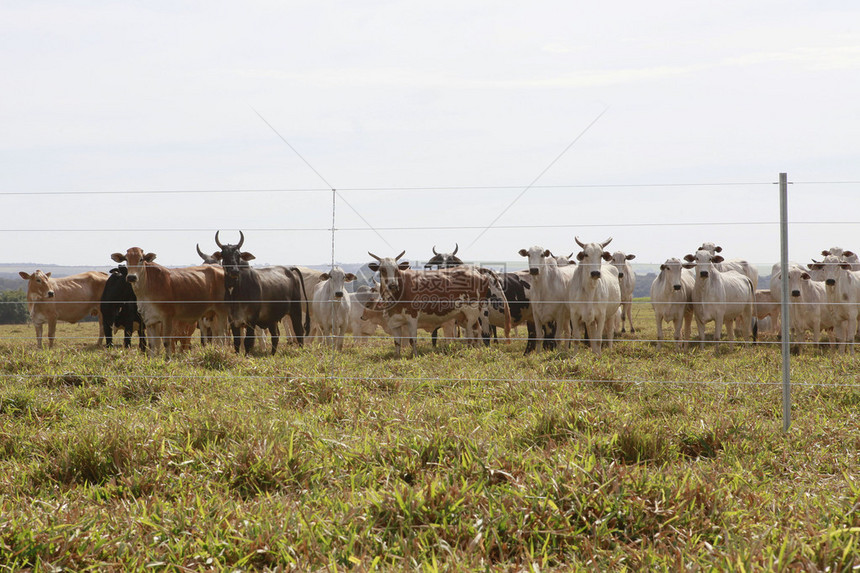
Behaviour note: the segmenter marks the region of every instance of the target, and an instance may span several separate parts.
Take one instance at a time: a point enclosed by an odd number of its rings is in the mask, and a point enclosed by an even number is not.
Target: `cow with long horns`
[[[250,353],[254,344],[253,328],[258,327],[269,331],[271,338],[271,354],[276,354],[280,334],[279,321],[289,314],[298,344],[302,345],[305,333],[309,330],[309,315],[305,307],[305,313],[308,317],[303,326],[302,321],[302,300],[307,305],[308,301],[301,272],[295,267],[276,266],[257,269],[247,264],[256,257],[252,254],[241,250],[244,243],[244,234],[240,231],[239,244],[221,244],[218,231],[215,235],[215,243],[221,250],[213,254],[225,270],[224,291],[223,295],[228,305],[229,320],[234,342],[234,348],[238,353],[242,342],[241,338],[242,328],[246,330],[244,345],[246,354]]]
[[[453,319],[463,322],[468,337],[476,339],[478,327],[487,344],[489,340],[489,323],[481,318],[489,306],[490,296],[494,295],[503,300],[506,318],[505,335],[510,338],[510,310],[496,274],[492,271],[471,266],[461,266],[445,269],[419,271],[410,269],[408,261],[402,260],[405,250],[395,257],[383,258],[369,252],[376,262],[369,263],[369,268],[380,275],[378,308],[387,311],[389,318],[389,326],[395,339],[395,349],[398,356],[404,343],[411,344],[412,356],[416,355],[418,318],[440,325]]]
[[[569,285],[569,312],[573,339],[579,339],[584,326],[589,337],[591,349],[598,356],[601,352],[601,344],[605,341],[608,348],[612,348],[616,314],[621,304],[621,292],[617,268],[608,262],[612,260],[612,255],[603,249],[612,241],[611,237],[601,243],[584,243],[576,236],[575,241],[582,249],[577,255],[577,264]]]

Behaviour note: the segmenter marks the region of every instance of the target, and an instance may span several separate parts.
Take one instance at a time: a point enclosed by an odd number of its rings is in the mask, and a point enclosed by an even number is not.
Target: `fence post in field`
[[[779,173],[781,259],[780,263],[781,273],[781,290],[782,294],[781,307],[781,333],[782,373],[783,431],[788,432],[791,422],[790,381],[790,323],[788,273],[788,240],[787,173]]]

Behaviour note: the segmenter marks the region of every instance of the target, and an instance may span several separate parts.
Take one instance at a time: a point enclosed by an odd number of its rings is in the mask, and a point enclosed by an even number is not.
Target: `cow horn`
[[[221,231],[216,231],[215,240],[217,246],[221,249],[225,248],[223,247],[225,246],[221,244],[219,240],[219,232]]]
[[[452,254],[452,255],[456,255],[458,251],[458,243],[455,242],[455,248]]]
[[[612,241],[612,237],[607,238],[604,242],[600,243],[602,245],[600,246],[604,248]]]
[[[404,249],[395,259],[395,261],[397,261],[404,255],[406,251]]]
[[[198,254],[204,261],[208,259],[209,257],[202,252],[199,246],[199,242],[197,245],[197,252]]]
[[[432,251],[434,255],[438,256],[438,254],[435,248],[435,246],[434,244]]]
[[[375,259],[380,262],[382,261],[382,259],[376,255],[368,251],[368,254]]]
[[[239,229],[240,236],[240,240],[237,246],[237,249],[241,249],[242,246],[244,242],[244,236],[242,231],[240,230]]]
[[[575,241],[581,248],[585,248],[586,245],[583,243],[581,241],[578,237],[578,236],[575,237]]]

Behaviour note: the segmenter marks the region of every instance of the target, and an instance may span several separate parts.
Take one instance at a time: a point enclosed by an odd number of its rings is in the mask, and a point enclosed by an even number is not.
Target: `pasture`
[[[60,325],[55,349],[36,351],[32,325],[0,327],[0,513],[0,568],[142,570],[150,567],[180,570],[235,569],[483,571],[488,570],[757,569],[848,570],[860,566],[860,361],[817,349],[793,358],[793,426],[787,435],[782,433],[779,347],[768,345],[681,351],[625,338],[598,358],[585,349],[522,355],[524,341],[478,348],[455,344],[434,351],[423,337],[417,359],[393,359],[393,345],[387,336],[358,347],[348,339],[342,354],[323,346],[301,349],[284,343],[276,355],[235,356],[231,348],[193,348],[170,359],[144,357],[136,350],[95,348],[96,324]],[[649,305],[634,304],[636,338],[653,339],[656,333]]]

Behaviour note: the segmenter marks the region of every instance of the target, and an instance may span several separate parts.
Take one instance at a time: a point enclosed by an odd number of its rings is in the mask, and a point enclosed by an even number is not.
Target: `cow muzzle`
[[[677,284],[673,285],[673,290],[678,291],[682,290],[681,289],[681,285],[680,284]]]
[[[701,271],[699,276],[702,278],[708,278],[709,276],[709,272],[707,271]]]
[[[138,277],[134,274],[128,274],[126,278],[126,281],[129,283],[133,283],[137,282]]]
[[[624,273],[623,272],[619,272],[618,276],[619,278],[620,279],[624,277]]]
[[[342,297],[343,299],[343,292],[341,291],[336,291],[334,294],[335,298],[341,299]]]
[[[591,271],[590,274],[591,278],[594,279],[599,279],[601,276],[601,271]]]
[[[800,291],[798,290],[794,290],[791,292],[791,296],[794,297],[800,297]]]
[[[537,268],[531,267],[529,270],[529,274],[533,276],[535,276],[539,275],[539,269]]]
[[[48,291],[47,293],[47,297],[49,298],[53,298],[55,294],[54,291]]]
[[[831,278],[829,278],[825,280],[825,284],[828,286],[835,286],[836,282],[836,280]]]

